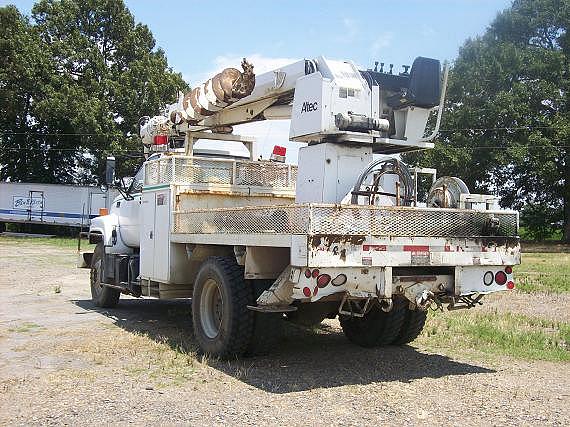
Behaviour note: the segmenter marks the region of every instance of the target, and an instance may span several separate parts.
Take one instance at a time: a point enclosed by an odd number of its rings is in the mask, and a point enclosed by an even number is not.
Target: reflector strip
[[[387,246],[385,245],[363,245],[362,250],[365,251],[385,251],[387,250]]]
[[[429,246],[421,245],[404,245],[403,247],[403,251],[412,252],[429,252],[430,248]]]

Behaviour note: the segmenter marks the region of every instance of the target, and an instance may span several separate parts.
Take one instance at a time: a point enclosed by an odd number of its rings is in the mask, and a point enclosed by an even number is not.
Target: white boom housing
[[[324,142],[354,141],[374,143],[374,152],[383,153],[399,152],[434,147],[430,141],[435,136],[437,129],[427,138],[423,137],[430,112],[441,107],[444,101],[447,72],[446,67],[442,83],[439,61],[426,58],[416,58],[409,73],[392,74],[368,70],[360,71],[352,62],[331,60],[320,57],[314,60],[302,60],[270,72],[255,76],[255,85],[250,94],[222,108],[216,107],[211,114],[198,121],[184,121],[179,118],[184,116],[182,100],[167,107],[163,115],[148,120],[140,129],[144,144],[153,144],[153,136],[221,128],[254,121],[276,119],[291,119],[290,140],[305,142]],[[207,98],[209,93],[207,84],[202,91]]]

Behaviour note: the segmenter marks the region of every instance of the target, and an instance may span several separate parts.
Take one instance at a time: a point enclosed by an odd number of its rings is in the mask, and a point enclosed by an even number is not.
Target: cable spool
[[[351,204],[359,204],[359,197],[362,196],[368,197],[368,205],[379,205],[379,196],[394,197],[398,206],[411,206],[413,199],[413,179],[407,166],[402,162],[394,158],[381,159],[371,162],[369,166],[361,173],[353,189],[351,199]],[[397,180],[395,184],[396,190],[395,194],[384,191],[380,184],[382,178],[386,175],[397,175]]]
[[[462,194],[471,194],[465,183],[460,178],[445,176],[436,180],[430,189],[427,199],[427,207],[444,208],[459,208],[460,196]]]

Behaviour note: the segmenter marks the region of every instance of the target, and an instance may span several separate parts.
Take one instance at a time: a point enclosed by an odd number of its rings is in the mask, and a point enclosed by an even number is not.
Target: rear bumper
[[[460,266],[432,269],[434,268],[416,267],[405,269],[390,267],[374,267],[298,268],[292,267],[289,276],[289,280],[292,285],[292,299],[304,302],[313,302],[336,295],[347,295],[352,298],[377,298],[382,299],[391,298],[398,295],[407,296],[412,289],[420,287],[443,297],[457,297],[476,294],[486,294],[509,290],[508,283],[514,283],[514,277],[512,273],[505,273],[506,281],[494,280],[498,272],[505,272],[505,265]]]

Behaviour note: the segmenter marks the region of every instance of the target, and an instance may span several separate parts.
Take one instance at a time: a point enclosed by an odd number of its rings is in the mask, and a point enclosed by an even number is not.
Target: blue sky
[[[511,0],[485,0],[327,1],[210,1],[172,0],[168,1],[126,0],[127,5],[138,21],[148,25],[160,46],[166,51],[170,65],[192,85],[199,83],[226,66],[238,66],[241,57],[249,57],[257,72],[267,71],[296,59],[316,57],[322,55],[334,59],[351,60],[363,67],[373,67],[374,60],[394,64],[397,70],[403,64],[410,64],[417,55],[452,61],[457,55],[459,48],[467,38],[482,34],[498,12],[510,6]],[[274,143],[281,143],[292,148],[296,145],[285,143],[289,124],[285,122],[272,122],[266,125],[247,125],[243,130],[262,140],[263,153],[269,152]],[[0,5],[15,4],[24,14],[29,14],[34,0],[0,1]]]

